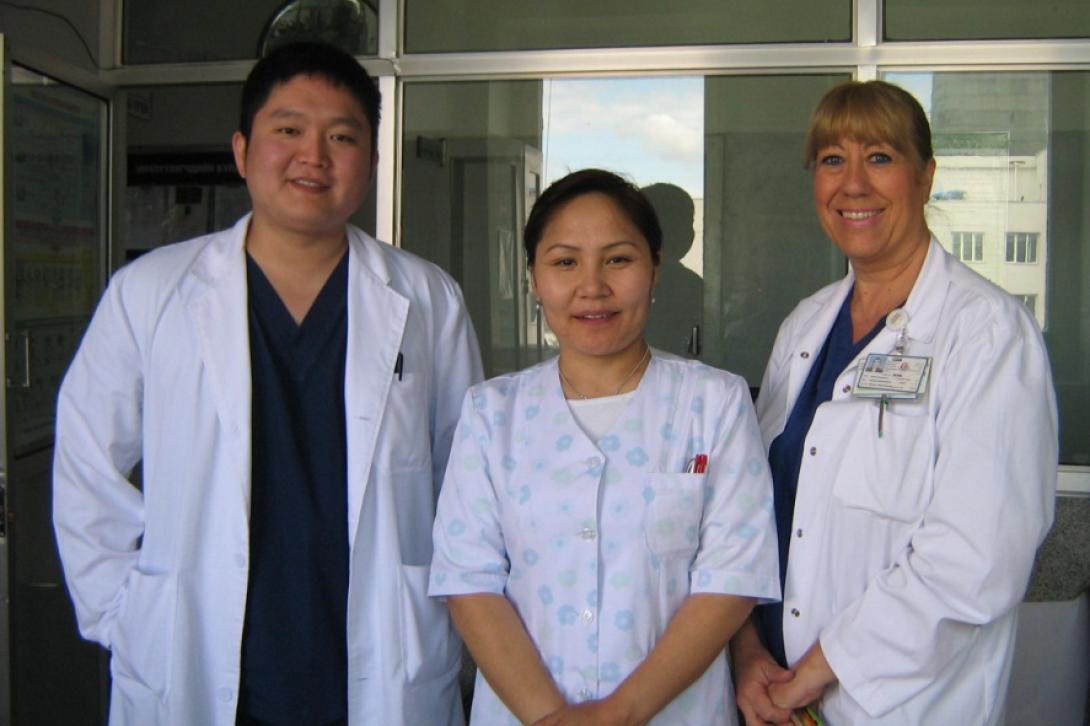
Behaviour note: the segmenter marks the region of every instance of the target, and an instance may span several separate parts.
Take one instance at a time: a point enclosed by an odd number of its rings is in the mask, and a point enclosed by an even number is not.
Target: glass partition
[[[572,170],[594,166],[622,173],[644,189],[659,213],[665,236],[660,278],[646,335],[654,347],[731,369],[758,385],[778,324],[799,298],[845,273],[845,263],[824,237],[812,211],[808,176],[801,166],[800,151],[810,109],[826,88],[848,76],[652,77],[526,81],[411,83],[406,86],[401,230],[402,246],[444,266],[461,282],[481,342],[488,375],[521,368],[550,354],[555,342],[532,304],[520,235],[526,214],[539,189]]]
[[[822,231],[813,208],[810,174],[803,168],[802,153],[803,141],[813,107],[828,88],[850,78],[846,75],[800,76],[713,77],[706,80],[705,128],[706,146],[705,195],[705,313],[708,331],[706,361],[744,375],[752,387],[758,386],[779,325],[801,298],[846,274],[846,262]]]
[[[52,442],[55,394],[96,302],[103,281],[105,152],[102,143],[106,106],[102,99],[14,66],[8,96],[10,159],[7,182],[12,185],[11,236],[7,253],[11,262],[9,324],[15,351],[9,371],[8,408],[13,427],[8,434],[16,456]]]
[[[132,0],[123,4],[123,62],[127,64],[178,63],[252,59],[261,56],[260,50],[267,45],[296,38],[321,39],[335,44],[356,55],[373,55],[377,52],[378,22],[378,0],[236,0],[227,3],[214,0],[188,0],[184,2],[169,0]]]
[[[594,2],[573,2],[533,3],[502,0],[405,0],[405,47],[410,53],[621,47],[789,42],[847,42],[851,40],[851,0],[790,0],[772,3],[743,0],[697,0],[685,3],[683,12],[678,6],[656,0],[598,0]]]
[[[1084,0],[1050,0],[1047,4],[1026,0],[989,0],[951,4],[943,0],[884,0],[885,39],[897,41],[918,40],[973,40],[996,39],[1071,38],[1090,38],[1090,4]]]

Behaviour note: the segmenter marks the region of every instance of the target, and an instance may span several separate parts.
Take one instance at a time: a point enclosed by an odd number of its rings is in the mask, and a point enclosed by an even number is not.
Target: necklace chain
[[[650,347],[645,345],[645,351],[634,367],[629,372],[624,378],[613,395],[619,395],[624,387],[646,360],[650,359],[651,351]],[[558,371],[561,381],[582,400],[587,400],[592,398],[581,392],[564,374],[558,362]]]

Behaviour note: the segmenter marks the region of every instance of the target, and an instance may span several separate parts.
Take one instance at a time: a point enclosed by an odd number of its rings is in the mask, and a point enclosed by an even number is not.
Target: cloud
[[[584,137],[586,145],[606,143],[627,148],[628,153],[648,154],[665,160],[702,163],[703,143],[703,79],[679,79],[642,78],[630,79],[563,80],[545,82],[545,136],[568,147],[580,145],[579,137]]]

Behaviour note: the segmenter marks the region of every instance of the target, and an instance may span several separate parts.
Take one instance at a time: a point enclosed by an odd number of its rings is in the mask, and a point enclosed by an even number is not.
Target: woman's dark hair
[[[559,210],[568,202],[585,194],[600,193],[611,199],[648,242],[654,265],[659,265],[662,242],[662,231],[654,209],[638,187],[615,173],[599,169],[584,169],[570,174],[551,184],[541,195],[534,204],[524,230],[524,243],[528,267],[533,265],[537,248],[545,229]]]
[[[254,118],[267,101],[274,88],[301,75],[320,77],[335,87],[345,89],[358,101],[370,124],[372,147],[376,143],[380,111],[380,94],[374,82],[363,67],[349,54],[331,45],[314,42],[294,42],[276,48],[257,62],[246,79],[242,91],[238,129],[244,138],[249,139]]]

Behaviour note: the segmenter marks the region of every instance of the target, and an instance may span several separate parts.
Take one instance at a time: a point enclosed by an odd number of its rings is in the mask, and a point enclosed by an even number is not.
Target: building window
[[[1031,314],[1036,315],[1037,309],[1037,294],[1016,294],[1015,296],[1020,299],[1030,312]]]
[[[1006,253],[1005,258],[1007,262],[1016,263],[1037,263],[1037,253],[1038,233],[1012,232],[1006,234]]]
[[[983,232],[952,232],[952,254],[960,260],[968,262],[979,262],[983,260]]]

